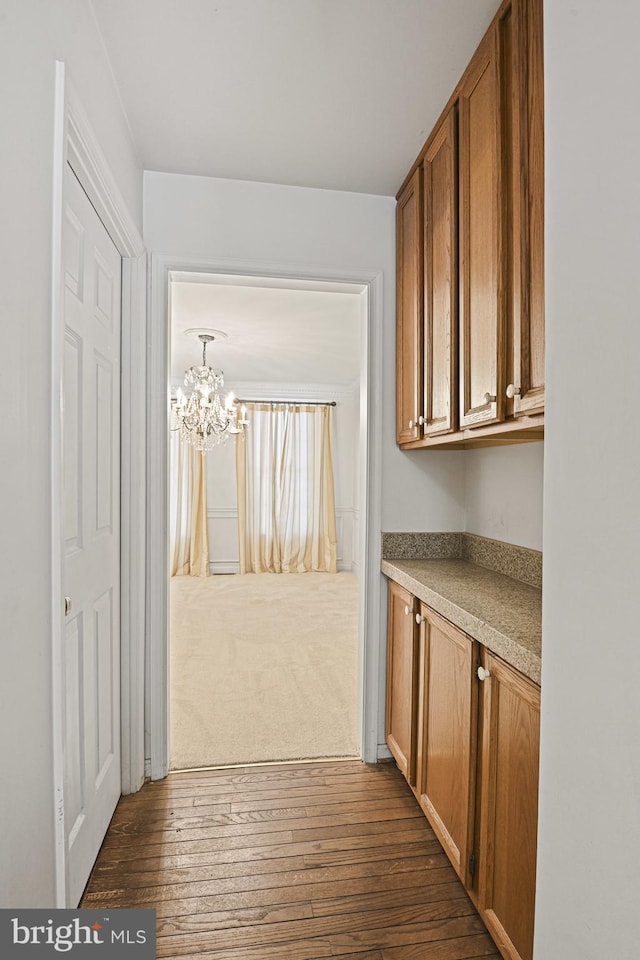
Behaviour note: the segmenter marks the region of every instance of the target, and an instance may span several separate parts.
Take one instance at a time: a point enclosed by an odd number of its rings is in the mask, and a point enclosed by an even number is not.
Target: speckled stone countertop
[[[382,573],[405,588],[463,631],[484,645],[535,682],[540,684],[541,666],[541,589],[472,562],[461,559],[394,559],[382,559]]]
[[[386,533],[382,533],[382,558],[391,560],[398,559],[408,560],[463,559],[540,588],[542,584],[542,553],[534,549],[521,547],[505,542],[465,532],[436,532],[410,533],[400,532]]]

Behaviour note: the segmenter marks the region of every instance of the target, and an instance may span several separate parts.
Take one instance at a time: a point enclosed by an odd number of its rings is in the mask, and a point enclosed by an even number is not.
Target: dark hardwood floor
[[[315,960],[321,958],[360,960],[469,960],[500,956],[399,771],[392,762],[371,766],[351,761],[256,767],[173,774],[120,801],[83,898],[81,907],[152,907],[157,910],[158,957],[222,960]]]

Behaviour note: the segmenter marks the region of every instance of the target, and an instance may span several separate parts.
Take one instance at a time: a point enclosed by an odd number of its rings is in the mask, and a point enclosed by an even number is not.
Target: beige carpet
[[[171,750],[171,769],[313,758],[355,756],[357,749],[357,663],[358,591],[356,575],[346,573],[256,574],[202,578],[174,577],[171,581]]]

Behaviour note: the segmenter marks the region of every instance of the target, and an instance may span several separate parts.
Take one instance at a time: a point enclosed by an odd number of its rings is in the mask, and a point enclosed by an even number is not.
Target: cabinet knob
[[[72,607],[72,599],[68,596],[64,596],[64,611],[65,617],[68,617],[71,611]]]
[[[425,421],[425,420],[424,416],[420,416],[417,421],[420,426],[424,425]]]
[[[509,384],[506,389],[506,394],[507,398],[512,399],[517,396],[521,396],[521,388],[517,387],[513,384]]]
[[[483,681],[487,679],[491,676],[490,671],[481,666],[478,666],[477,671],[477,676],[480,681]]]
[[[404,611],[405,615],[410,615],[412,611],[411,610],[410,606],[406,605],[405,604]]]
[[[413,420],[409,420],[408,425],[409,429],[413,429],[414,428],[416,424],[414,420],[412,419]]]
[[[496,402],[497,398],[496,395],[491,394],[487,391],[484,396],[484,400],[486,404]]]
[[[420,624],[424,622],[426,618],[422,615],[420,614],[416,614],[415,618],[416,624],[420,625]]]

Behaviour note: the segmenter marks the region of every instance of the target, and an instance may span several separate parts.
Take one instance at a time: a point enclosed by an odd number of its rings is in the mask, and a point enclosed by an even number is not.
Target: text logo
[[[107,960],[125,955],[132,960],[156,960],[156,910],[131,910],[127,909],[91,910],[0,909],[0,957],[4,960],[43,960],[65,954],[76,960],[98,959]]]

